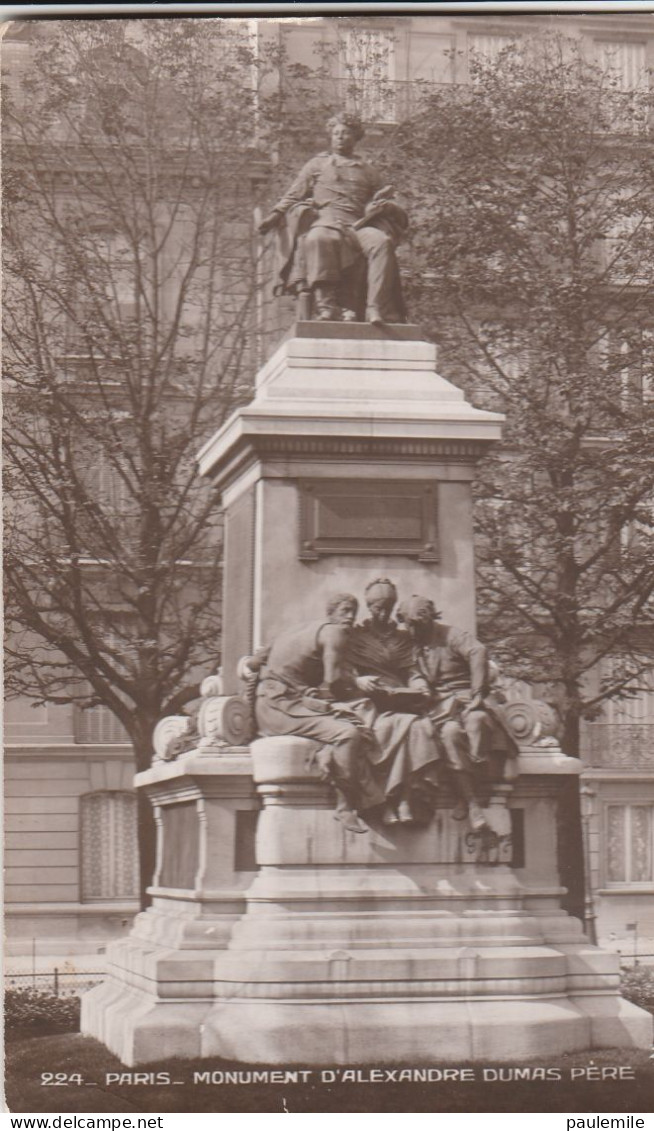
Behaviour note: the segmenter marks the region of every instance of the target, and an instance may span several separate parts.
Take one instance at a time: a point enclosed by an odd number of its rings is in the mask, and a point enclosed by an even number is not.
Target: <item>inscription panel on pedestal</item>
[[[163,846],[162,868],[159,878],[159,887],[193,890],[199,863],[199,830],[196,801],[187,801],[161,807]]]
[[[437,534],[437,483],[430,482],[371,480],[355,481],[349,480],[303,480],[299,485],[300,517],[300,560],[314,560],[330,554],[396,554],[430,562],[438,561]]]

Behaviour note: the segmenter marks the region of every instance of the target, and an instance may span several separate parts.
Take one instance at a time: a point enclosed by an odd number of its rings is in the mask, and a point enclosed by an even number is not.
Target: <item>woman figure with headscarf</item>
[[[384,789],[386,804],[383,819],[385,824],[412,823],[420,811],[422,816],[431,815],[433,794],[437,786],[436,766],[439,760],[439,751],[430,720],[419,716],[429,701],[429,688],[415,668],[411,636],[392,620],[391,613],[397,601],[397,591],[393,582],[386,578],[377,578],[367,585],[364,594],[370,618],[351,629],[347,644],[347,659],[352,670],[355,686],[367,696],[357,704],[357,712],[374,734],[376,746],[366,752],[376,778]]]

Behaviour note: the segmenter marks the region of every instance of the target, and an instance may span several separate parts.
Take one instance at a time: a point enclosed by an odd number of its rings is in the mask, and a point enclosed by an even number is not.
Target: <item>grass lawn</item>
[[[277,1084],[193,1083],[193,1073],[249,1069],[245,1064],[233,1065],[214,1058],[195,1062],[171,1060],[128,1070],[96,1040],[69,1033],[50,1036],[15,1036],[6,1043],[6,1096],[11,1112],[122,1113],[260,1112],[318,1113],[393,1112],[399,1113],[537,1111],[597,1113],[616,1112],[651,1112],[654,1107],[654,1061],[645,1050],[597,1050],[543,1059],[535,1057],[528,1067],[550,1069],[554,1078],[543,1080],[515,1079],[515,1072],[527,1066],[502,1064],[504,1080],[490,1079],[500,1068],[499,1063],[455,1065],[459,1071],[467,1067],[474,1080],[444,1080],[427,1083],[376,1082],[322,1083],[320,1069],[313,1069],[305,1082]],[[106,1080],[106,1073],[168,1073],[171,1083],[134,1084]],[[44,1087],[41,1073],[79,1073],[84,1082]],[[597,1079],[608,1070],[622,1068],[622,1079]],[[447,1066],[435,1060],[429,1067],[443,1069]],[[584,1069],[584,1075],[573,1077],[574,1070]]]

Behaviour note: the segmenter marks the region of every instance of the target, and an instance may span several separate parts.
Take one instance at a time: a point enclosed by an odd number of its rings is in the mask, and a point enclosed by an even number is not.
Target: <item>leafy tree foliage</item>
[[[623,92],[614,76],[585,62],[573,40],[545,36],[505,49],[496,62],[473,61],[470,85],[425,90],[419,114],[398,132],[395,157],[396,181],[404,185],[414,224],[410,263],[412,319],[430,327],[440,346],[440,370],[465,387],[475,404],[507,413],[504,445],[481,467],[476,510],[479,541],[479,610],[483,632],[510,672],[548,686],[565,720],[565,749],[578,754],[579,719],[594,717],[608,697],[633,694],[650,664],[653,583],[654,411],[652,376],[654,369],[654,179],[652,175],[651,95]]]

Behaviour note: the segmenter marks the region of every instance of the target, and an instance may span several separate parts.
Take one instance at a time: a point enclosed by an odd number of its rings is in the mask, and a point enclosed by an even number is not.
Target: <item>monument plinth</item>
[[[368,837],[357,837],[335,822],[325,788],[306,766],[309,742],[298,738],[260,739],[252,744],[254,776],[263,804],[257,831],[258,875],[246,892],[247,911],[235,925],[225,953],[216,961],[216,1003],[204,1022],[204,1050],[223,1057],[277,1063],[338,1064],[436,1059],[521,1058],[602,1044],[638,1043],[649,1031],[632,1005],[617,998],[617,959],[589,945],[578,921],[560,910],[555,870],[558,778],[579,773],[577,760],[559,757],[555,775],[539,775],[510,802],[512,787],[496,786],[487,809],[491,834],[475,837],[453,819],[446,798],[427,829],[405,831],[374,824]],[[526,865],[526,859],[547,861],[541,875]],[[513,843],[512,829],[520,825],[522,844]],[[547,809],[549,819],[539,825],[537,809]]]
[[[489,783],[482,831],[455,819],[446,787],[439,793],[435,815],[425,827],[386,826],[372,817],[366,835],[356,835],[334,819],[332,793],[315,768],[316,743],[289,734],[236,746],[216,732],[172,762],[160,761],[136,779],[155,804],[160,839],[152,908],[138,917],[130,937],[108,948],[110,979],[83,1000],[83,1031],[98,1037],[130,1066],[165,1056],[219,1056],[254,1063],[344,1064],[500,1058],[517,1060],[575,1049],[650,1045],[653,1019],[618,996],[618,958],[589,944],[578,920],[564,911],[566,864],[579,848],[566,819],[569,789],[582,764],[562,755],[547,727],[547,709],[514,701],[504,713],[520,750],[517,780]],[[435,348],[413,328],[300,322],[259,374],[254,400],[236,413],[199,453],[200,468],[221,487],[225,514],[224,692],[239,693],[236,662],[292,623],[316,619],[327,595],[337,589],[361,594],[371,576],[391,575],[402,594],[427,593],[455,624],[475,628],[471,484],[476,461],[500,435],[502,417],[475,409],[435,371]],[[160,758],[166,758],[165,733],[178,734],[185,724],[168,720],[157,741]],[[201,712],[201,730],[222,711]]]
[[[236,676],[237,659],[270,640],[292,618],[299,623],[314,616],[334,589],[360,593],[371,572],[391,575],[405,592],[429,592],[456,625],[475,628],[471,485],[475,463],[501,435],[502,416],[472,408],[461,391],[435,373],[436,350],[414,326],[392,326],[385,331],[369,325],[298,323],[258,375],[254,400],[237,412],[198,454],[200,469],[221,487],[225,514],[225,589],[223,675],[228,693],[241,689]]]

